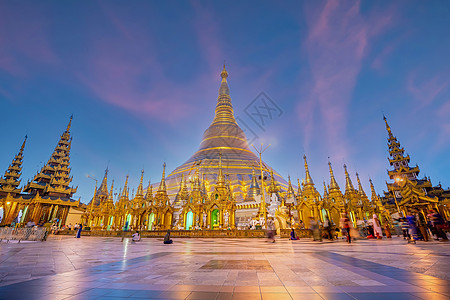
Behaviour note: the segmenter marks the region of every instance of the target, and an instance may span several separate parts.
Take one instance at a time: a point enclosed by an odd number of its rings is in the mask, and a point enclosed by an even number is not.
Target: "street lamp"
[[[402,177],[398,176],[397,175],[394,179],[394,180],[399,187],[400,187],[400,182],[403,182],[404,179]],[[395,193],[396,192],[394,189],[393,194],[395,202],[399,215],[400,215],[400,211],[397,199]]]

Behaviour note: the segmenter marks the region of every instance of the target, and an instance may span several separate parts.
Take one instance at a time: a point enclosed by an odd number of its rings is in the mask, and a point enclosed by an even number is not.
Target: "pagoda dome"
[[[198,150],[184,163],[173,170],[166,179],[167,189],[170,198],[173,200],[178,192],[182,177],[188,182],[195,172],[196,168],[200,169],[208,183],[213,185],[216,183],[219,170],[219,156],[222,155],[222,168],[224,173],[232,185],[239,186],[239,182],[245,182],[249,185],[252,180],[252,169],[260,170],[259,157],[251,151],[244,132],[237,123],[235,119],[230,95],[230,91],[227,80],[228,74],[224,66],[221,75],[221,81],[214,118],[211,124],[205,131]],[[287,188],[287,182],[274,170],[274,175],[275,179],[282,187]],[[263,166],[267,171],[271,169],[268,165],[263,162]],[[236,200],[239,202],[244,200],[240,195]],[[265,180],[271,180],[268,171]],[[237,188],[233,192],[240,192]],[[257,179],[260,181],[260,174]]]

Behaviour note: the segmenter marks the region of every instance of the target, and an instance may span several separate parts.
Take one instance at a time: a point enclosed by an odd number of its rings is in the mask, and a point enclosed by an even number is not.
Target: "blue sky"
[[[256,143],[272,144],[262,157],[286,178],[288,174],[295,180],[304,176],[302,156],[307,154],[311,175],[321,193],[323,180],[329,181],[327,161],[329,156],[341,188],[345,186],[342,164],[346,163],[355,185],[355,172],[359,172],[365,191],[369,193],[368,176],[373,179],[377,192],[381,193],[385,187],[388,166],[387,137],[382,115],[386,115],[394,133],[411,156],[412,164],[421,166],[421,175],[430,176],[434,184],[450,185],[450,40],[450,3],[446,1],[285,1],[246,1],[242,3],[222,1],[62,1],[0,1],[0,118],[1,126],[0,169],[5,170],[18,150],[26,133],[29,137],[24,156],[23,183],[32,178],[50,156],[72,113],[73,114],[71,164],[74,185],[80,187],[74,197],[86,202],[92,195],[94,183],[87,175],[100,179],[109,161],[110,178],[116,180],[116,188],[123,185],[126,174],[130,174],[130,185],[137,188],[141,168],[145,169],[144,180],[159,181],[164,160],[169,172],[189,158],[197,149],[203,132],[212,121],[223,61],[226,60],[230,90],[235,112],[258,136]],[[284,112],[260,130],[246,115],[244,109],[261,92],[265,92]]]

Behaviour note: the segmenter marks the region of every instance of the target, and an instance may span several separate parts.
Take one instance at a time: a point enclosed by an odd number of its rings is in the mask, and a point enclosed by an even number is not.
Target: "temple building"
[[[14,158],[11,164],[0,181],[0,206],[3,211],[3,215],[0,225],[20,224],[24,224],[30,221],[36,224],[43,224],[56,221],[60,226],[64,225],[71,208],[79,207],[80,202],[71,198],[77,189],[69,186],[72,180],[70,173],[70,152],[72,139],[70,132],[72,116],[66,129],[61,136],[49,160],[34,177],[33,180],[28,182],[23,188],[19,188],[24,150],[27,137],[26,136],[18,154]]]
[[[94,190],[94,195],[83,216],[83,222],[94,228],[109,229],[128,229],[155,230],[176,229],[180,230],[203,229],[245,229],[252,225],[264,227],[268,218],[273,218],[278,229],[294,227],[301,219],[308,228],[310,217],[322,220],[327,217],[335,224],[339,223],[340,213],[350,211],[353,220],[369,217],[367,210],[373,211],[371,204],[364,192],[358,177],[359,189],[354,189],[345,165],[346,187],[344,195],[336,182],[330,162],[330,184],[324,188],[326,193],[322,197],[315,187],[305,155],[304,157],[305,179],[295,189],[289,176],[287,183],[277,172],[251,151],[244,133],[235,120],[227,79],[229,74],[224,67],[222,71],[215,114],[211,124],[204,133],[198,150],[183,164],[175,169],[166,177],[164,164],[160,183],[148,184],[146,196],[143,192],[143,171],[136,195],[129,197],[128,178],[116,202],[114,211],[111,199],[112,195],[108,193],[107,170],[99,188]]]
[[[386,182],[388,191],[384,192],[384,196],[382,200],[384,205],[392,212],[396,211],[405,215],[414,210],[416,210],[424,214],[431,209],[437,210],[448,220],[450,220],[449,207],[450,209],[450,189],[443,190],[441,184],[433,187],[429,177],[418,179],[420,170],[418,165],[414,166],[410,166],[410,155],[405,155],[405,151],[397,139],[393,134],[391,128],[388,123],[386,117],[384,117],[386,128],[388,135],[389,163],[393,169],[388,171],[388,176],[393,182]]]
[[[392,214],[399,213],[404,215],[416,210],[425,213],[431,209],[438,209],[445,218],[449,220],[450,190],[445,190],[439,185],[433,187],[429,178],[418,179],[419,166],[411,167],[409,158],[393,134],[385,118],[392,171],[388,171],[389,178],[394,181],[387,184],[388,191],[381,198],[376,192],[370,179],[371,196],[369,200],[357,172],[355,180],[344,165],[342,171],[345,175],[345,187],[342,191],[336,180],[331,162],[329,161],[329,183],[323,182],[323,195],[317,190],[305,154],[303,159],[304,179],[297,178],[297,186],[293,185],[289,176],[287,181],[277,172],[251,150],[244,133],[235,120],[227,79],[229,74],[223,66],[214,118],[204,133],[198,150],[184,163],[166,176],[166,163],[163,164],[160,182],[144,184],[144,169],[140,174],[140,180],[135,193],[133,187],[131,195],[127,175],[119,193],[114,194],[114,181],[108,182],[109,169],[107,167],[99,187],[95,186],[91,201],[86,206],[71,198],[77,189],[69,186],[72,181],[69,156],[72,139],[70,133],[71,119],[49,160],[25,187],[20,188],[23,155],[26,139],[0,182],[0,208],[4,211],[0,226],[31,221],[38,223],[58,221],[63,226],[71,210],[77,209],[77,216],[84,225],[95,230],[127,230],[131,229],[148,230],[228,230],[266,227],[268,218],[273,218],[276,228],[309,227],[310,218],[322,221],[326,219],[338,226],[342,214],[346,212],[355,226],[377,214],[382,223],[391,221]]]

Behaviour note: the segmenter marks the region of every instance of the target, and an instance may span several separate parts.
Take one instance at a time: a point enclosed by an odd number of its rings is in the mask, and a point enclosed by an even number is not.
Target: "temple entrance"
[[[211,228],[213,229],[217,229],[219,226],[219,211],[218,209],[214,209],[211,213]]]
[[[340,215],[338,210],[334,207],[332,207],[329,212],[330,214],[330,216],[331,220],[329,221],[332,221],[334,225],[339,225]]]
[[[193,224],[193,213],[194,212],[190,211],[188,213],[187,211],[186,218],[185,229],[188,230],[190,230]]]
[[[17,217],[14,221],[14,222],[19,223],[20,223],[23,215],[23,210],[20,210]]]
[[[309,224],[311,213],[309,207],[304,203],[302,203],[299,210],[300,215],[299,217],[301,221],[302,221],[306,228],[309,228]]]
[[[126,218],[126,222],[124,228],[125,231],[129,230],[130,225],[132,216],[129,214],[127,214]]]
[[[322,222],[323,220],[324,222],[327,217],[327,213],[325,209],[323,207],[321,212],[322,216]]]
[[[23,214],[21,220],[20,218],[20,223],[23,223],[25,220],[27,216],[28,208],[29,208],[27,205],[23,211]]]
[[[148,220],[147,227],[148,230],[153,230],[153,225],[155,216],[154,213],[150,213],[148,216]]]
[[[114,216],[111,216],[110,219],[110,221],[108,225],[107,230],[110,230],[113,224],[114,218]]]
[[[172,224],[172,215],[169,211],[165,214],[164,219],[164,225],[165,229],[170,229]]]

